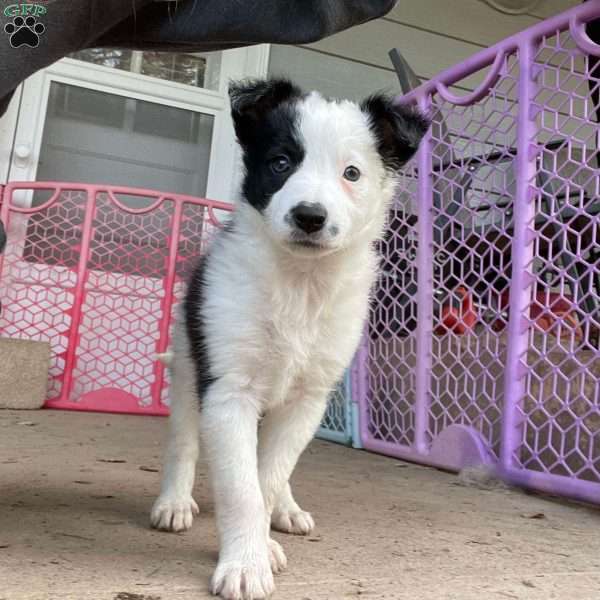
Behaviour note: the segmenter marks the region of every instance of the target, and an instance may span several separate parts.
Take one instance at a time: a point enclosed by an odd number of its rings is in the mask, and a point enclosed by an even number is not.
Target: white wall
[[[542,0],[533,13],[519,16],[503,14],[491,8],[481,0],[399,0],[398,5],[385,17],[348,30],[311,45],[300,47],[271,46],[270,72],[274,74],[288,74],[306,87],[319,89],[328,94],[355,97],[370,93],[375,89],[386,88],[390,91],[400,91],[388,55],[389,49],[397,47],[420,78],[428,78],[510,35],[529,27],[542,19],[560,12],[578,4],[578,0]],[[471,89],[478,77],[465,81],[464,88]]]

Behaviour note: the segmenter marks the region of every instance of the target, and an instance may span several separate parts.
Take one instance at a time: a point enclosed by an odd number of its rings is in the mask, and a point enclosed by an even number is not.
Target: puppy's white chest
[[[269,403],[276,405],[288,399],[294,390],[300,393],[307,383],[318,386],[318,374],[322,369],[319,364],[323,354],[335,353],[336,340],[328,339],[331,329],[329,322],[332,310],[325,299],[315,299],[302,302],[300,293],[294,305],[275,307],[268,323],[265,341],[269,346],[267,354],[271,356],[272,362],[269,369],[272,375],[270,386]]]

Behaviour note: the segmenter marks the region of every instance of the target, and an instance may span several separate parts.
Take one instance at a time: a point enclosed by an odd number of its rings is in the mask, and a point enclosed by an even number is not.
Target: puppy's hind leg
[[[199,509],[192,496],[199,445],[199,409],[195,386],[194,371],[189,357],[182,353],[178,353],[170,360],[172,372],[171,409],[169,420],[169,436],[160,494],[153,506],[150,518],[151,525],[158,529],[177,532],[186,530],[191,527],[194,515],[198,514]]]
[[[299,535],[308,535],[314,529],[315,525],[312,515],[308,512],[302,510],[293,497],[289,481],[284,487],[283,491],[279,495],[271,516],[271,524],[272,528],[278,531]]]
[[[306,389],[290,398],[288,403],[275,409],[266,415],[263,421],[260,433],[259,450],[259,472],[266,508],[273,528],[286,532],[300,534],[308,534],[315,526],[311,515],[300,508],[293,498],[289,483],[289,479],[300,455],[314,435],[325,410],[326,402],[326,394],[320,389]]]

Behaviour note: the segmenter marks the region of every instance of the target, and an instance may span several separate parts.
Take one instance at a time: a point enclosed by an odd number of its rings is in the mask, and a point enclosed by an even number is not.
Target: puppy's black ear
[[[257,127],[267,114],[285,103],[303,96],[301,90],[287,79],[249,79],[230,83],[229,94],[231,106],[231,112],[236,133],[241,143],[245,143],[247,136]]]
[[[377,148],[386,166],[396,169],[400,167],[410,160],[416,152],[420,142],[430,126],[430,121],[416,109],[392,103],[392,98],[381,94],[376,94],[368,98],[361,103],[361,109],[368,115],[370,127],[377,140]]]

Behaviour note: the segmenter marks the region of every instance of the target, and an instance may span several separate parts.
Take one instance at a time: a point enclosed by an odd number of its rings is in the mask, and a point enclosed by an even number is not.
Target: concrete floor
[[[332,600],[364,598],[401,600],[586,599],[600,599],[600,511],[506,490],[483,491],[458,485],[456,476],[316,440],[303,457],[294,479],[297,499],[317,520],[317,532],[306,538],[274,534],[284,546],[290,562],[287,571],[276,578],[275,600]],[[40,599],[157,600],[208,598],[207,586],[217,555],[212,503],[206,487],[206,469],[201,464],[195,496],[202,510],[190,533],[179,535],[156,532],[148,528],[148,511],[157,492],[165,419],[48,411],[34,412],[0,411],[0,600]]]

